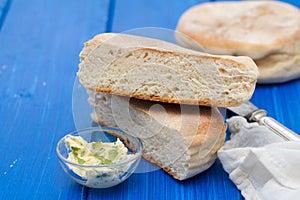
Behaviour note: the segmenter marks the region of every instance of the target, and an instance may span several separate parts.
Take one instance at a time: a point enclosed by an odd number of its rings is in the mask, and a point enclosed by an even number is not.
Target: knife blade
[[[226,108],[230,110],[236,114],[244,117],[251,121],[257,122],[261,125],[263,125],[267,127],[283,139],[287,141],[299,141],[300,143],[300,136],[277,121],[273,118],[268,116],[266,110],[262,109],[260,109],[253,104],[249,101],[244,103],[243,102],[240,106],[232,107],[228,107]]]

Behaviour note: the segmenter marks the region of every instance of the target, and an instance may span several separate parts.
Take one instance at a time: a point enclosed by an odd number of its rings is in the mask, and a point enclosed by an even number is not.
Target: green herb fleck
[[[117,157],[118,153],[115,149],[111,149],[113,150],[109,150],[108,154],[110,159],[115,159]]]
[[[85,162],[86,161],[82,159],[77,156],[76,159],[77,157],[78,163],[79,164],[84,164]]]
[[[99,153],[104,153],[105,151],[105,150],[102,146],[99,151]]]
[[[104,165],[113,164],[112,160],[106,159],[105,157],[101,156],[96,153],[95,152],[94,157],[100,160],[102,165]]]
[[[114,163],[112,161],[108,159],[104,159],[101,164],[106,165]]]
[[[96,153],[95,152],[94,157],[102,161],[104,160],[104,157],[99,155]]]
[[[72,151],[79,151],[81,149],[79,147],[71,146]]]
[[[97,141],[99,142],[94,142],[93,141],[92,146],[94,149],[98,149],[102,148],[102,144],[103,145],[101,141]]]

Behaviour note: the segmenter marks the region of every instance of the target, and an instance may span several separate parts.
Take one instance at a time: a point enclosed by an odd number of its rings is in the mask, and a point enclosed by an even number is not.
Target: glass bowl
[[[121,183],[129,177],[135,170],[138,165],[141,158],[142,154],[143,147],[140,139],[122,130],[116,128],[102,127],[94,127],[75,131],[68,134],[61,138],[57,144],[56,151],[61,165],[64,171],[74,180],[78,183],[88,187],[95,188],[106,188],[114,186]],[[71,136],[80,136],[86,141],[90,143],[93,142],[98,142],[100,141],[104,143],[109,142],[113,143],[117,141],[117,137],[121,140],[128,149],[128,155],[130,155],[126,159],[112,164],[107,162],[103,164],[99,165],[95,165],[79,164],[81,162],[70,161],[69,154],[73,149],[68,148],[66,141],[66,139]]]

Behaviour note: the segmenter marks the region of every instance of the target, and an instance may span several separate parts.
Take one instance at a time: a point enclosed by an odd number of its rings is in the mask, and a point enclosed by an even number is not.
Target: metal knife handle
[[[260,109],[254,112],[253,112],[249,119],[257,122],[262,125],[264,125],[270,129],[279,136],[283,139],[287,141],[299,141],[300,143],[300,136],[296,133],[286,127],[274,119],[270,117],[266,116],[267,114],[265,110]]]
[[[274,132],[285,140],[288,141],[299,141],[300,143],[300,136],[286,127],[284,126],[280,123],[274,119],[266,116],[267,117],[263,117],[259,120],[259,124],[264,125],[271,129]]]

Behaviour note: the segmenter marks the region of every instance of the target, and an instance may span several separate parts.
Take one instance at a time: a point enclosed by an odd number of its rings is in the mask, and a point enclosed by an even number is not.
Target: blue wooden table
[[[188,8],[205,1],[197,0],[164,0],[150,0],[146,1],[134,0],[53,0],[46,1],[36,0],[0,0],[0,149],[0,199],[232,199],[242,199],[241,195],[222,167],[219,160],[208,170],[188,180],[181,182],[175,180],[161,170],[145,173],[133,174],[126,182],[113,188],[102,190],[90,189],[79,185],[70,179],[63,171],[59,165],[55,150],[56,143],[63,135],[75,129],[72,110],[72,91],[79,60],[78,55],[83,46],[84,42],[98,33],[107,32],[121,32],[133,28],[154,26],[174,29],[181,14]],[[285,84],[258,86],[253,96],[252,101],[259,106],[268,110],[270,115],[300,134],[300,79]],[[300,7],[300,0],[288,0],[292,4]]]

